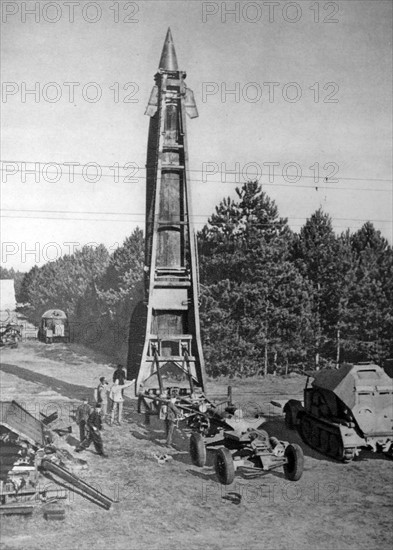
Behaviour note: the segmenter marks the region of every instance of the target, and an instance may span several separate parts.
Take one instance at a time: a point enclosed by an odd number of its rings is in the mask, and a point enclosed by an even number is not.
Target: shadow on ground
[[[337,463],[337,461],[322,454],[305,444],[296,430],[291,430],[286,427],[283,417],[275,419],[269,420],[263,424],[262,429],[267,431],[269,435],[277,438],[282,441],[286,441],[290,443],[298,444],[302,448],[304,456],[313,458],[317,460],[322,460],[330,462]]]
[[[322,461],[339,464],[343,463],[327,456],[313,449],[304,443],[298,432],[295,430],[291,430],[285,426],[284,418],[276,418],[278,419],[269,420],[263,424],[262,429],[266,430],[270,436],[274,436],[283,441],[287,441],[290,443],[295,443],[301,446],[303,452],[306,457],[310,457],[317,460]],[[353,462],[360,462],[367,459],[380,460],[391,460],[388,456],[382,453],[373,453],[372,451],[362,450],[359,456],[355,458]]]
[[[6,363],[1,363],[0,367],[0,371],[6,373],[13,375],[23,380],[45,386],[47,390],[55,392],[62,396],[74,401],[82,401],[86,396],[91,404],[95,404],[95,398],[94,394],[95,388],[87,387],[83,385],[72,384],[68,382],[50,376],[35,372],[29,369],[12,364]],[[128,420],[135,422],[140,421],[140,416],[137,412],[137,400],[125,396],[124,405],[124,417]],[[55,401],[55,396],[49,398],[50,401]]]
[[[89,397],[89,400],[94,401],[94,389],[66,382],[53,377],[50,377],[13,364],[3,363],[0,366],[0,371],[17,376],[19,378],[27,381],[44,385],[49,389],[62,395],[63,396],[73,400],[81,400],[85,397]]]
[[[64,361],[69,365],[83,365],[84,360],[95,363],[98,365],[103,365],[111,367],[115,370],[115,365],[111,363],[110,358],[98,351],[78,343],[69,343],[71,344],[57,343],[47,344],[37,341],[34,341],[23,344],[25,348],[32,347],[34,348],[34,354],[42,358],[55,361]]]

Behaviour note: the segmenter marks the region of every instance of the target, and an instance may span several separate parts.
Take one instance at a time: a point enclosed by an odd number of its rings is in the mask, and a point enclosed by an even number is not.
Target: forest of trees
[[[298,365],[313,367],[365,360],[382,362],[393,353],[393,249],[369,221],[358,231],[352,234],[348,231],[338,236],[333,232],[331,218],[321,210],[316,211],[296,235],[291,231],[285,219],[279,217],[277,207],[255,181],[237,189],[237,199],[224,199],[199,235],[202,295],[201,315],[206,355],[213,374],[238,372],[247,375]]]
[[[200,272],[200,308],[202,336],[208,374],[212,376],[227,375],[249,376],[277,371],[332,366],[342,362],[368,360],[380,363],[393,355],[393,249],[369,221],[353,234],[347,231],[337,236],[333,230],[331,218],[320,209],[314,213],[296,235],[290,228],[286,219],[280,217],[277,207],[256,182],[249,182],[236,190],[237,198],[224,198],[198,236]],[[55,307],[67,311],[74,330],[74,339],[105,351],[117,360],[124,360],[127,348],[128,328],[132,309],[142,297],[144,254],[143,232],[137,228],[111,256],[103,245],[96,248],[85,247],[71,255],[32,269],[18,283],[17,301],[29,303],[27,311],[29,318],[37,323],[44,310]]]

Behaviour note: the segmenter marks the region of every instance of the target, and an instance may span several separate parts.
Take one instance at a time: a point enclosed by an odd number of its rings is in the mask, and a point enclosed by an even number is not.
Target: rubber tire
[[[190,437],[189,450],[192,462],[196,466],[200,467],[204,467],[206,463],[206,449],[203,438],[201,434],[196,432],[193,432]]]
[[[284,472],[285,478],[291,481],[298,481],[302,477],[304,466],[304,457],[302,449],[298,444],[290,444],[286,447],[284,455],[287,459],[288,463],[284,465]]]
[[[215,471],[218,478],[221,483],[225,485],[230,485],[234,481],[235,475],[235,471],[234,464],[231,452],[227,448],[223,447],[218,450],[216,454],[215,461]]]

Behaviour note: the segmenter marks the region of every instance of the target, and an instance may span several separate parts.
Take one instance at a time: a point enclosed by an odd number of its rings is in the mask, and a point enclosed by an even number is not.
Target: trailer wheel
[[[302,449],[299,445],[295,444],[290,444],[286,447],[284,455],[288,461],[284,466],[284,474],[286,478],[291,481],[298,481],[301,477],[303,473],[304,463],[304,457]]]
[[[234,465],[232,456],[230,451],[226,448],[220,448],[217,453],[215,459],[215,471],[218,478],[221,483],[225,485],[230,485],[234,481],[235,473]]]
[[[200,433],[193,432],[191,435],[190,440],[189,450],[192,462],[196,466],[200,467],[204,467],[206,462],[206,450],[203,438]]]

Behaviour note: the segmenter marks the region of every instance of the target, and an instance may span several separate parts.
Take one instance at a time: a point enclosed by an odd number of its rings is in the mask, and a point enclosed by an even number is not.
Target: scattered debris
[[[57,505],[50,504],[50,505],[45,508],[44,513],[44,518],[47,520],[64,520],[65,518],[65,510],[64,508]]]
[[[45,424],[48,418],[56,419],[52,416],[44,418],[43,422],[37,419],[15,401],[10,402],[0,402],[0,503],[0,514],[30,514],[34,507],[34,503],[29,501],[52,503],[60,498],[66,498],[67,491],[71,490],[83,496],[92,502],[108,510],[114,501],[81,479],[64,467],[65,461],[81,463],[80,459],[76,459],[65,449],[60,450],[53,443],[53,434]],[[64,519],[56,507],[57,511],[48,515],[47,519]],[[48,484],[48,478],[61,487],[56,489]]]
[[[40,413],[40,414],[43,418],[42,422],[44,425],[48,425],[55,421],[58,417],[58,413],[56,412],[55,412],[48,416],[41,412]]]
[[[35,505],[26,503],[11,503],[13,504],[0,505],[0,515],[32,515]]]
[[[233,503],[234,504],[239,505],[241,502],[242,498],[241,494],[234,492],[230,492],[228,493],[222,497],[222,499],[227,500]]]
[[[163,464],[170,461],[171,460],[173,460],[173,458],[171,455],[165,454],[161,454],[153,452],[152,455],[154,459],[156,459],[159,464]]]

